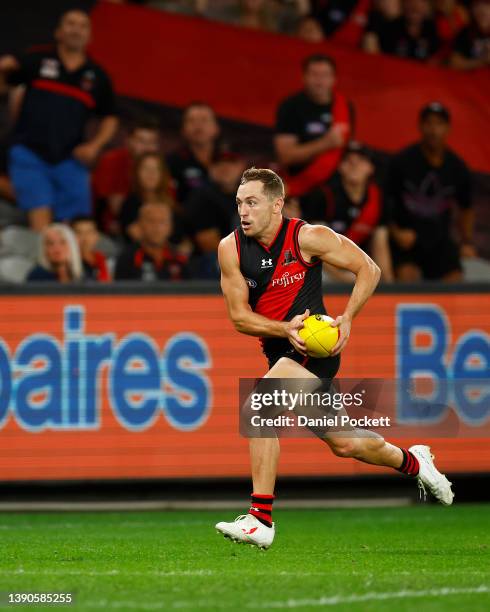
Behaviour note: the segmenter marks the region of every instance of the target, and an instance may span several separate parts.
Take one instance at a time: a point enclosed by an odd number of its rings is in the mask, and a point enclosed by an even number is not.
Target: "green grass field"
[[[490,610],[490,507],[483,505],[456,506],[449,508],[432,505],[379,509],[299,510],[276,510],[277,538],[272,548],[267,551],[233,543],[216,534],[214,525],[218,520],[234,518],[232,512],[84,513],[0,514],[0,588],[4,601],[6,591],[39,592],[75,592],[75,606],[57,606],[53,608],[85,610],[268,610],[292,609],[296,611],[326,609],[358,611],[398,609],[424,611],[466,610],[470,612]],[[10,609],[33,609],[41,606],[14,606]]]

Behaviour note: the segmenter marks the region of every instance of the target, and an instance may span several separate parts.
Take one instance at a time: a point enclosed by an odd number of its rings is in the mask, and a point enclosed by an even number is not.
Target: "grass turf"
[[[0,514],[0,587],[4,601],[6,591],[39,592],[75,592],[76,605],[64,609],[88,610],[115,609],[144,611],[178,609],[196,611],[281,609],[306,610],[326,609],[360,611],[397,609],[423,611],[490,610],[490,507],[483,505],[454,506],[449,509],[431,504],[404,508],[317,510],[276,510],[277,537],[273,547],[267,551],[235,544],[215,533],[214,522],[233,517],[232,512],[87,513],[65,514],[58,513]],[[8,606],[12,609],[32,609],[37,606]]]

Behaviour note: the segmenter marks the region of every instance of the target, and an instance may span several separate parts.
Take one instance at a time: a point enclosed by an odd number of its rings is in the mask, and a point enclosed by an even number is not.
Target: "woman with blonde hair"
[[[40,234],[38,258],[38,263],[29,273],[26,280],[31,281],[53,281],[63,283],[75,282],[81,280],[83,275],[82,266],[79,248],[76,238],[72,230],[68,226],[58,223],[54,223],[47,226]]]

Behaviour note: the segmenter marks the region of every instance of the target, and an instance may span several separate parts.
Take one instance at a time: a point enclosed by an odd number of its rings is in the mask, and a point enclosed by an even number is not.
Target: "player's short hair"
[[[326,54],[318,53],[306,57],[303,61],[302,64],[303,73],[306,72],[311,65],[317,63],[325,63],[329,65],[335,73],[337,70],[337,66],[335,60],[330,56]]]
[[[240,186],[252,181],[260,181],[263,185],[263,192],[269,200],[272,200],[285,197],[285,191],[282,179],[273,170],[253,167],[246,170],[243,174],[240,181]]]

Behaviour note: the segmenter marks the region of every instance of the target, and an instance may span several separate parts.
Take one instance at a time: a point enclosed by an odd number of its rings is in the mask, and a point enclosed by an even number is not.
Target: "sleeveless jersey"
[[[305,224],[304,220],[283,218],[281,225],[273,241],[269,246],[265,246],[256,239],[245,235],[241,227],[234,231],[241,272],[249,287],[249,304],[253,311],[270,319],[288,321],[296,315],[301,314],[308,308],[311,314],[326,314],[322,296],[322,262],[318,259],[309,263],[302,258],[298,242],[298,236],[301,226]],[[291,350],[292,346],[286,338],[260,338],[265,355]]]

